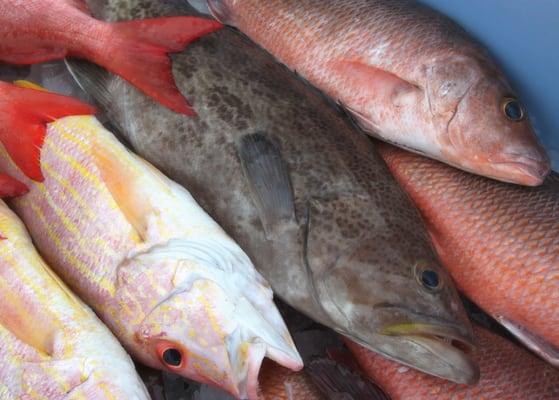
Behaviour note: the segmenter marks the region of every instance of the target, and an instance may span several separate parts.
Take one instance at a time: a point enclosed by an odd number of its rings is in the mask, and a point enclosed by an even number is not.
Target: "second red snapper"
[[[478,174],[505,181],[528,185],[540,185],[550,168],[548,158],[538,142],[523,106],[504,75],[486,51],[453,22],[432,10],[413,1],[396,0],[252,0],[207,0],[214,15],[221,21],[235,26],[272,53],[281,61],[348,109],[362,128],[372,135],[413,151]]]

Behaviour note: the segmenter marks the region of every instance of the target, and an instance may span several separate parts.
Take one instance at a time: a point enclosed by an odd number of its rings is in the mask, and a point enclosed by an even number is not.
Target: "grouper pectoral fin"
[[[110,131],[117,134],[122,140],[125,129],[114,114],[114,110],[117,105],[113,102],[114,94],[117,85],[127,85],[126,81],[101,67],[87,61],[75,59],[65,59],[64,62],[68,70],[80,88],[91,97],[100,108],[104,111],[103,115],[98,118]]]
[[[283,159],[278,145],[271,139],[263,133],[255,133],[242,137],[238,145],[238,153],[245,176],[248,182],[252,197],[256,207],[267,238],[270,240],[278,238],[289,227],[293,226],[296,222],[293,194],[288,168]]]

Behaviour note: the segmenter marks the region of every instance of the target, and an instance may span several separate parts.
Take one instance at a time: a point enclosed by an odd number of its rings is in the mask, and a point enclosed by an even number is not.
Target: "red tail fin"
[[[90,115],[96,112],[95,108],[80,101],[69,97],[32,89],[23,88],[0,81],[0,140],[15,163],[29,178],[38,181],[44,181],[40,166],[40,153],[46,132],[46,124],[60,118],[71,115]]]
[[[0,197],[4,198],[5,197],[15,197],[20,196],[27,193],[29,190],[27,186],[21,182],[13,178],[8,175],[0,173]]]
[[[214,20],[182,16],[151,19],[117,23],[110,25],[113,32],[109,36],[112,50],[94,55],[95,61],[110,71],[121,76],[146,94],[174,111],[191,116],[196,115],[189,104],[179,91],[173,78],[169,53],[182,51],[189,43],[202,36],[219,29],[222,25]]]

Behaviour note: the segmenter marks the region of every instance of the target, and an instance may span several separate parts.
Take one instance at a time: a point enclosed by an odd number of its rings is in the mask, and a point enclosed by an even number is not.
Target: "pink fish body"
[[[527,185],[540,185],[549,170],[549,159],[538,142],[523,107],[505,77],[484,49],[467,36],[461,28],[445,17],[415,2],[402,0],[235,0],[208,0],[209,7],[219,20],[237,27],[273,54],[282,62],[348,109],[360,126],[369,133],[384,140],[474,173],[505,181]]]
[[[220,387],[238,397],[257,398],[258,374],[262,360],[266,356],[291,369],[301,369],[302,363],[288,332],[272,300],[272,292],[266,281],[257,273],[248,257],[198,205],[186,190],[165,177],[152,166],[131,153],[92,116],[63,118],[49,125],[41,153],[41,166],[45,179],[41,184],[24,177],[4,151],[0,157],[0,168],[11,172],[29,186],[30,193],[13,201],[15,209],[26,223],[37,246],[64,280],[96,311],[134,357],[149,366],[173,372],[189,378]]]
[[[0,242],[0,366],[0,400],[31,399],[64,400],[76,399],[137,400],[148,400],[149,396],[134,367],[132,361],[115,338],[88,307],[83,304],[54,274],[37,253],[23,224],[5,204],[0,201],[0,233],[3,238]]]

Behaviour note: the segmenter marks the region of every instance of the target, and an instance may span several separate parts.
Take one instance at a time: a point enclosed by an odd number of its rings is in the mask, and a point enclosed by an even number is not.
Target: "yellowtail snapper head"
[[[245,254],[231,241],[218,243],[210,239],[174,239],[131,258],[120,267],[119,279],[134,280],[134,292],[123,292],[121,301],[132,306],[143,303],[146,311],[136,316],[132,338],[144,348],[145,353],[135,355],[145,363],[155,368],[171,371],[187,378],[221,387],[235,396],[256,396],[258,375],[262,360],[266,356],[287,367],[294,369],[302,369],[302,362],[281,317],[272,300],[272,291],[263,279],[253,268]]]

